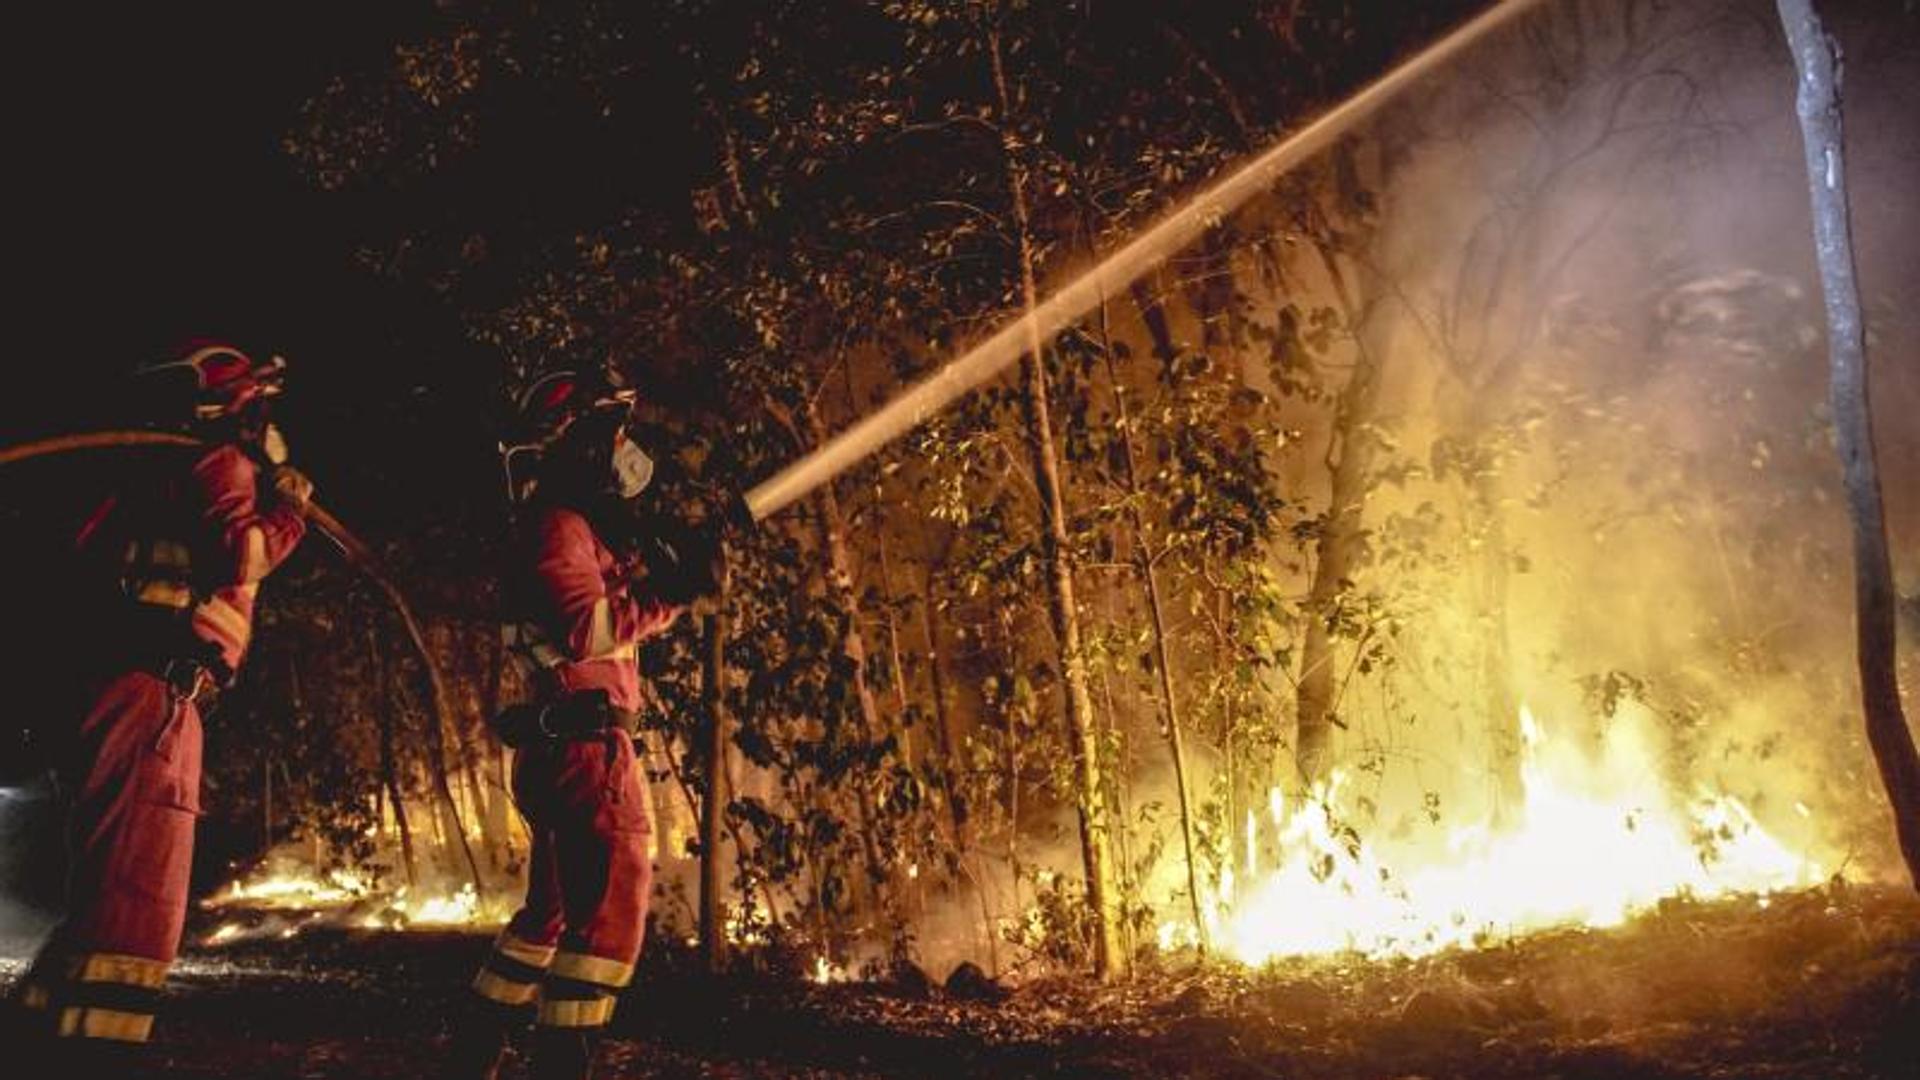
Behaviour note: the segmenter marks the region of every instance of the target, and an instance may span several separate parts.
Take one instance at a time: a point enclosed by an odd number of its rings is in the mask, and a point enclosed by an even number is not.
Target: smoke
[[[1763,5],[1700,3],[1672,6],[1556,4],[1493,57],[1376,127],[1385,200],[1370,265],[1370,339],[1386,356],[1381,424],[1394,448],[1365,509],[1375,560],[1358,589],[1377,595],[1399,616],[1397,664],[1351,687],[1343,763],[1384,763],[1370,793],[1387,821],[1410,822],[1433,804],[1468,820],[1497,808],[1501,797],[1485,763],[1512,751],[1513,706],[1528,702],[1550,730],[1598,741],[1630,706],[1659,718],[1667,783],[1682,796],[1709,789],[1741,797],[1773,834],[1851,874],[1889,869],[1891,832],[1861,728],[1853,666],[1850,539],[1828,427],[1824,336],[1790,66]],[[1841,19],[1843,43],[1870,29],[1880,39],[1849,54],[1849,167],[1876,385],[1879,444],[1898,574],[1914,589],[1920,460],[1920,379],[1903,359],[1920,337],[1908,296],[1920,282],[1916,211],[1904,185],[1920,157],[1914,19],[1853,24]]]

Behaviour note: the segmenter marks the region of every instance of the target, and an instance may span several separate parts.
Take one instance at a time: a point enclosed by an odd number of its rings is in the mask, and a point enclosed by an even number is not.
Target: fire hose
[[[306,510],[308,522],[338,550],[346,562],[376,586],[392,604],[426,673],[431,707],[437,726],[436,738],[443,738],[453,727],[446,687],[420,625],[402,592],[383,568],[376,553],[337,518],[318,504],[310,502]],[[74,451],[145,446],[196,447],[203,443],[186,435],[159,431],[111,430],[55,436],[0,450],[0,466]],[[436,783],[454,824],[477,894],[484,894],[484,882],[443,770],[437,770]]]

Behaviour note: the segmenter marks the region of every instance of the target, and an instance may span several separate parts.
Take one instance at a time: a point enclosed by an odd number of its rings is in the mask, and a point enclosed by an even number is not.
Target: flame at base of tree
[[[1342,821],[1355,807],[1349,775],[1337,772],[1306,799],[1291,803],[1276,789],[1269,809],[1279,857],[1258,865],[1257,822],[1248,815],[1244,881],[1225,873],[1217,893],[1204,899],[1209,939],[1218,950],[1249,963],[1302,955],[1355,952],[1374,957],[1420,956],[1455,947],[1472,948],[1534,930],[1566,926],[1611,927],[1669,897],[1708,898],[1740,894],[1765,895],[1820,883],[1829,871],[1765,830],[1747,804],[1728,793],[1702,790],[1678,799],[1670,791],[1651,737],[1632,722],[1615,723],[1586,751],[1569,739],[1553,740],[1523,705],[1520,717],[1524,803],[1505,830],[1480,823],[1449,829],[1437,843],[1384,854]],[[1163,949],[1191,943],[1191,922],[1167,921],[1159,927]]]

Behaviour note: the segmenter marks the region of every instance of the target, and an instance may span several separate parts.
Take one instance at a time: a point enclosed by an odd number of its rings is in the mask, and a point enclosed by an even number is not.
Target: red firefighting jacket
[[[151,489],[117,494],[96,510],[77,540],[81,548],[111,546],[108,556],[122,560],[122,588],[137,603],[178,610],[189,608],[192,634],[216,647],[230,670],[237,671],[251,640],[255,600],[261,581],[282,563],[306,533],[306,518],[295,506],[273,497],[262,501],[260,468],[238,445],[222,444],[202,453],[185,476],[170,471]]]
[[[542,510],[535,524],[532,587],[522,621],[508,627],[509,642],[518,653],[544,672],[553,690],[563,694],[592,689],[606,690],[614,708],[636,712],[642,705],[637,659],[639,643],[668,629],[682,609],[655,598],[636,595],[631,582],[636,566],[632,560],[618,558],[593,530],[586,517],[572,509],[550,505]]]

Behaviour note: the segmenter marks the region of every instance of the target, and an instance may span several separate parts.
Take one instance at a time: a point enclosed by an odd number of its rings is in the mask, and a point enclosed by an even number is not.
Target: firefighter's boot
[[[602,1033],[600,1028],[571,1028],[540,1026],[534,1030],[532,1080],[592,1080],[594,1063]]]
[[[503,1008],[489,1005],[469,1010],[455,1022],[441,1074],[442,1080],[498,1080],[515,1031],[526,1028],[527,1010]]]
[[[31,1010],[13,996],[0,998],[0,1046],[14,1047],[34,1044],[42,1038],[46,1023],[44,1013],[37,1010]]]

